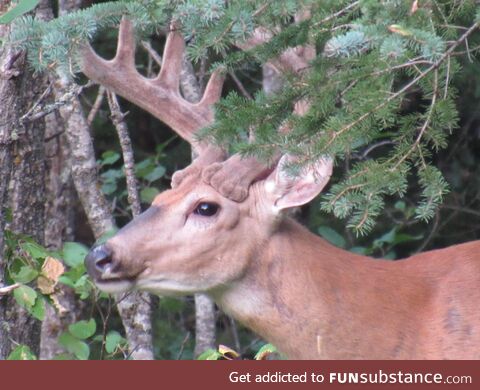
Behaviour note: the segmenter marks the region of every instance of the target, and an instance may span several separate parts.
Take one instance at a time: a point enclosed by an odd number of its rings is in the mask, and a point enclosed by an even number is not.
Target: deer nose
[[[85,259],[85,265],[88,273],[93,279],[97,280],[101,279],[110,273],[113,264],[112,257],[112,253],[110,249],[105,245],[99,245],[101,246],[94,247],[88,254]]]

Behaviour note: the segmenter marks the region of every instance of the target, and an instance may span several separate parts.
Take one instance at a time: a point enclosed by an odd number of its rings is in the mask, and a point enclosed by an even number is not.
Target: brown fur
[[[424,253],[399,261],[379,260],[358,255],[335,247],[275,210],[275,191],[269,192],[262,181],[252,186],[247,201],[238,203],[227,200],[197,178],[189,177],[178,188],[159,194],[151,210],[129,224],[105,244],[112,252],[116,275],[122,272],[130,287],[165,294],[186,294],[201,291],[209,293],[223,309],[273,344],[290,359],[480,359],[480,241]],[[221,211],[216,216],[207,218],[192,214],[195,205],[206,200],[218,203]],[[95,281],[100,284],[110,281],[99,278]],[[302,194],[296,192],[294,202]]]

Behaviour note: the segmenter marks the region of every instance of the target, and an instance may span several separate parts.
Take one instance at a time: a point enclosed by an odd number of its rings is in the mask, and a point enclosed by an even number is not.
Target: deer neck
[[[375,352],[376,337],[392,337],[391,332],[397,329],[409,329],[411,319],[398,314],[399,309],[388,304],[393,298],[384,296],[397,288],[401,290],[397,299],[409,299],[408,286],[392,285],[391,272],[398,275],[392,262],[371,259],[334,247],[319,237],[314,235],[292,220],[286,219],[269,241],[262,245],[253,256],[249,268],[241,278],[222,290],[212,294],[217,303],[228,313],[274,345],[289,358],[299,359],[363,358],[368,357],[389,358],[381,355],[385,351]],[[395,318],[399,321],[405,321],[403,325],[385,323],[385,318],[389,318],[390,311],[395,311]],[[408,335],[394,335],[402,338],[402,349],[415,341]],[[375,330],[380,327],[379,332],[370,332],[370,340],[364,331],[370,324]],[[401,357],[403,352],[392,344],[392,353]],[[396,301],[397,306],[403,307],[402,302]],[[409,280],[406,275],[402,280]]]

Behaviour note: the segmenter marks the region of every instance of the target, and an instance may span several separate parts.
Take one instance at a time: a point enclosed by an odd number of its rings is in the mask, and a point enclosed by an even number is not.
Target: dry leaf
[[[58,298],[57,294],[51,294],[50,297],[54,306],[57,310],[60,316],[61,317],[67,313],[68,311],[60,302]]]
[[[61,261],[52,257],[48,256],[45,260],[41,270],[41,273],[37,280],[37,284],[40,291],[44,294],[52,294],[54,291],[59,278],[64,272],[65,268]]]
[[[239,359],[239,354],[234,350],[224,345],[219,344],[218,351],[225,359],[232,360]]]

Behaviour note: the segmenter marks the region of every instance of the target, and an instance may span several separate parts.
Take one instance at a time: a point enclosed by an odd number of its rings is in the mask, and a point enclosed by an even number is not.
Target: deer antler
[[[180,95],[179,83],[182,58],[185,48],[184,40],[175,23],[171,24],[165,47],[161,70],[156,78],[146,78],[137,71],[135,65],[135,43],[134,28],[131,21],[124,17],[120,24],[117,51],[114,59],[106,60],[97,55],[90,45],[85,45],[82,52],[82,71],[88,78],[105,86],[114,92],[142,108],[169,126],[192,146],[199,157],[186,169],[176,172],[172,179],[172,187],[177,186],[185,176],[201,174],[204,181],[212,186],[221,194],[235,201],[242,201],[247,197],[249,185],[258,178],[264,176],[270,170],[265,164],[253,157],[243,159],[237,154],[222,162],[226,155],[220,148],[197,141],[195,134],[198,130],[211,124],[214,120],[213,106],[220,98],[224,80],[223,74],[218,69],[212,73],[202,99],[197,103],[190,103]],[[277,58],[270,61],[277,71],[292,71],[298,74],[308,66],[308,62],[314,55],[314,48],[305,47],[288,49]],[[250,49],[271,39],[271,33],[259,27],[250,39],[237,45],[241,48]],[[309,106],[304,102],[298,102],[295,107],[295,111],[301,116]],[[287,125],[279,131],[289,131]]]
[[[135,69],[135,50],[136,46],[133,26],[131,21],[124,17],[120,24],[117,51],[115,57],[111,60],[106,60],[97,55],[90,45],[84,46],[82,54],[82,71],[88,78],[105,86],[117,94],[144,109],[169,126],[183,138],[189,142],[197,153],[202,154],[208,148],[210,153],[214,152],[216,158],[224,154],[198,141],[193,136],[198,130],[211,124],[214,120],[213,105],[220,98],[223,85],[224,77],[219,70],[214,71],[210,78],[203,97],[199,103],[193,104],[187,101],[179,93],[179,81],[182,57],[185,49],[184,39],[174,23],[171,24],[165,47],[161,70],[156,78],[150,79],[143,76]]]
[[[216,162],[207,167],[203,171],[202,176],[203,180],[211,185],[215,188],[223,195],[235,201],[243,201],[248,195],[248,188],[256,179],[265,177],[270,168],[254,157],[250,157],[242,159],[239,155],[235,155],[223,162]],[[316,53],[314,45],[308,45],[300,47],[292,48],[287,49],[276,58],[269,61],[269,63],[278,73],[287,72],[300,73],[308,69],[309,62],[315,58]],[[268,42],[272,37],[272,33],[264,28],[261,27],[256,29],[250,38],[246,41],[237,43],[238,47],[244,50],[250,50],[257,46]],[[298,115],[305,115],[310,106],[309,102],[305,100],[297,101],[294,107],[294,112]],[[300,21],[310,17],[310,12],[307,10],[296,15],[295,20]],[[283,133],[287,133],[291,130],[290,126],[287,122],[278,130]],[[233,177],[231,172],[236,172]],[[279,156],[273,160],[278,160]]]

